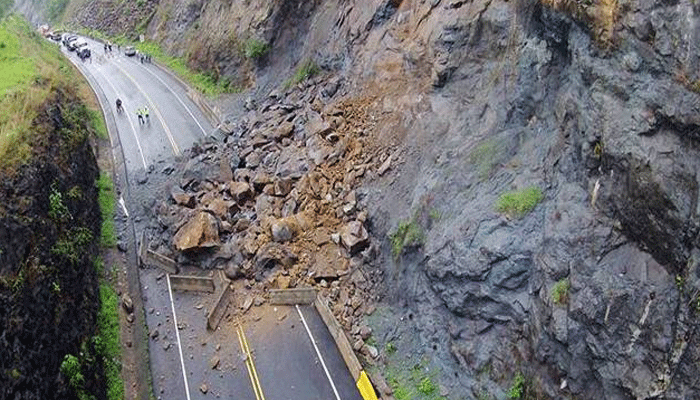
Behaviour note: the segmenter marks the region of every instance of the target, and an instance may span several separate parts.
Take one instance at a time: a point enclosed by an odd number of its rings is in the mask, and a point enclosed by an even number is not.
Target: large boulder
[[[274,242],[270,242],[261,248],[257,253],[254,259],[255,276],[259,281],[266,275],[277,267],[289,268],[297,262],[298,256],[290,251],[288,248],[280,244]]]
[[[238,208],[235,202],[231,201],[224,200],[220,198],[215,198],[210,203],[206,205],[205,209],[210,211],[220,219],[227,219],[238,211]]]
[[[308,122],[306,126],[306,130],[310,133],[310,136],[319,136],[324,138],[333,131],[331,124],[323,119],[319,114],[315,113],[310,113]]]
[[[369,237],[366,230],[360,221],[351,221],[340,230],[340,238],[343,245],[351,254],[355,254],[365,248],[369,243]]]
[[[312,227],[311,218],[305,213],[299,213],[287,217],[274,220],[270,225],[271,233],[274,241],[282,243],[291,240],[300,233],[311,228]]]
[[[240,203],[248,199],[252,196],[252,191],[250,186],[247,182],[235,181],[230,181],[227,185],[227,189],[231,196],[239,203]]]
[[[278,160],[275,173],[279,178],[292,178],[296,179],[301,177],[311,169],[309,163],[309,157],[307,157],[305,149],[293,145],[282,148]],[[316,158],[321,158],[324,156],[320,155]]]
[[[211,214],[207,212],[201,211],[192,218],[178,230],[173,239],[173,242],[177,250],[184,251],[202,248],[207,248],[216,247],[220,245],[218,233],[218,220]]]
[[[269,133],[268,137],[275,140],[281,140],[281,138],[290,137],[294,130],[294,124],[290,122],[285,121]]]
[[[182,190],[178,188],[171,191],[171,196],[174,202],[179,205],[190,208],[194,208],[196,204],[196,199],[191,193],[187,193]]]

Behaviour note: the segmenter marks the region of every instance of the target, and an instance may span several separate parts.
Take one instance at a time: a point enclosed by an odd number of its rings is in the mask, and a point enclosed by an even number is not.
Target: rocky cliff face
[[[90,356],[95,331],[98,303],[97,274],[93,263],[97,252],[100,222],[95,183],[98,172],[96,162],[86,135],[81,135],[81,122],[69,117],[82,109],[81,119],[88,117],[71,89],[61,88],[55,90],[47,100],[33,124],[35,135],[35,156],[15,173],[3,175],[0,183],[0,309],[0,399],[72,399],[78,397],[67,377],[59,372],[65,354]],[[104,398],[102,366],[94,358],[83,366],[81,389]]]
[[[688,0],[545,4],[533,1],[345,1],[179,2],[159,2],[145,29],[148,36],[197,66],[248,84],[249,93],[219,100],[217,106],[235,126],[222,157],[235,158],[231,172],[259,167],[297,185],[305,175],[341,161],[346,171],[362,170],[347,188],[355,188],[359,207],[369,210],[364,225],[382,250],[352,262],[365,272],[381,270],[385,277],[379,289],[393,323],[376,322],[375,336],[380,344],[393,342],[400,351],[426,359],[439,370],[445,395],[456,398],[492,395],[501,398],[518,370],[528,377],[528,393],[551,398],[641,399],[646,398],[686,399],[700,397],[694,366],[699,361],[697,324],[698,302],[698,143],[700,123],[698,87],[698,22],[696,5]],[[544,200],[523,217],[508,216],[494,210],[499,194],[533,186],[543,190]],[[322,76],[309,83],[270,94],[305,59],[313,59],[323,68]],[[394,258],[387,234],[412,220],[422,233]],[[272,46],[266,56],[255,63],[244,59],[234,44],[248,37],[261,38]],[[381,149],[368,156],[323,148],[362,137],[363,149]],[[289,199],[272,185],[265,203],[248,210],[253,221],[279,196],[280,209]],[[367,123],[352,130],[332,118],[341,114],[348,123],[357,117],[357,103]],[[289,122],[294,134],[286,141],[269,133]],[[333,199],[350,192],[326,175]],[[304,167],[292,174],[285,169],[291,159],[301,159]],[[341,312],[353,302],[341,296],[336,302]],[[307,210],[298,197],[289,213]],[[329,126],[319,131],[310,124],[318,118]],[[256,135],[282,144],[267,147]]]

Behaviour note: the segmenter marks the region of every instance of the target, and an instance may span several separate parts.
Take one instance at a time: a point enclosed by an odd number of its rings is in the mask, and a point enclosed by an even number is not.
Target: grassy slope
[[[5,170],[28,160],[31,153],[32,142],[31,125],[40,107],[58,83],[67,81],[68,66],[59,57],[58,49],[38,40],[22,40],[18,38],[37,38],[26,22],[16,16],[9,16],[0,26],[0,85],[3,95],[0,99],[0,170]]]

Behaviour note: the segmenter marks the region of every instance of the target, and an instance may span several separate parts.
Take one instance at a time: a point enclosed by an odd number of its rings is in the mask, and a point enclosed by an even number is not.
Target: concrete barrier
[[[146,259],[148,264],[158,267],[172,274],[176,274],[178,271],[178,266],[176,261],[171,259],[170,258],[155,252],[147,248],[146,253]]]
[[[148,243],[147,243],[145,231],[143,231],[141,236],[138,253],[138,259],[140,266],[154,266],[162,269],[171,274],[176,274],[178,271],[178,265],[176,261],[149,249]]]
[[[307,288],[277,289],[270,290],[269,299],[269,303],[275,305],[313,304],[317,296],[315,288]]]
[[[215,330],[219,325],[221,320],[225,314],[228,307],[231,299],[231,295],[233,291],[232,285],[227,281],[224,288],[220,293],[207,317],[207,328],[210,330]]]
[[[361,378],[362,367],[354,352],[350,343],[342,328],[333,315],[327,304],[327,301],[319,295],[314,302],[315,307],[335,341],[336,345],[342,356],[354,380],[357,381]]]
[[[139,267],[140,265],[142,268],[145,264],[146,252],[147,247],[146,240],[146,235],[145,231],[143,231],[140,238],[138,252],[137,254]]]
[[[170,275],[170,279],[173,290],[190,291],[199,291],[213,293],[215,292],[215,287],[213,278],[205,277],[192,276],[174,275]]]

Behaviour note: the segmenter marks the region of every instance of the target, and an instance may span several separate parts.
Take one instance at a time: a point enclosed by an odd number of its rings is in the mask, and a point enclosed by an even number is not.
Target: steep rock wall
[[[65,376],[60,373],[60,367],[65,355],[87,353],[95,333],[97,310],[99,304],[97,275],[93,262],[97,252],[100,222],[95,183],[98,173],[96,162],[86,135],[75,141],[68,140],[71,131],[76,132],[82,129],[67,115],[80,105],[73,95],[59,89],[46,101],[43,110],[33,123],[36,133],[36,155],[13,175],[3,175],[0,181],[0,285],[0,399],[72,399],[78,397]],[[105,391],[101,366],[94,359],[84,364],[82,389],[103,399]]]

